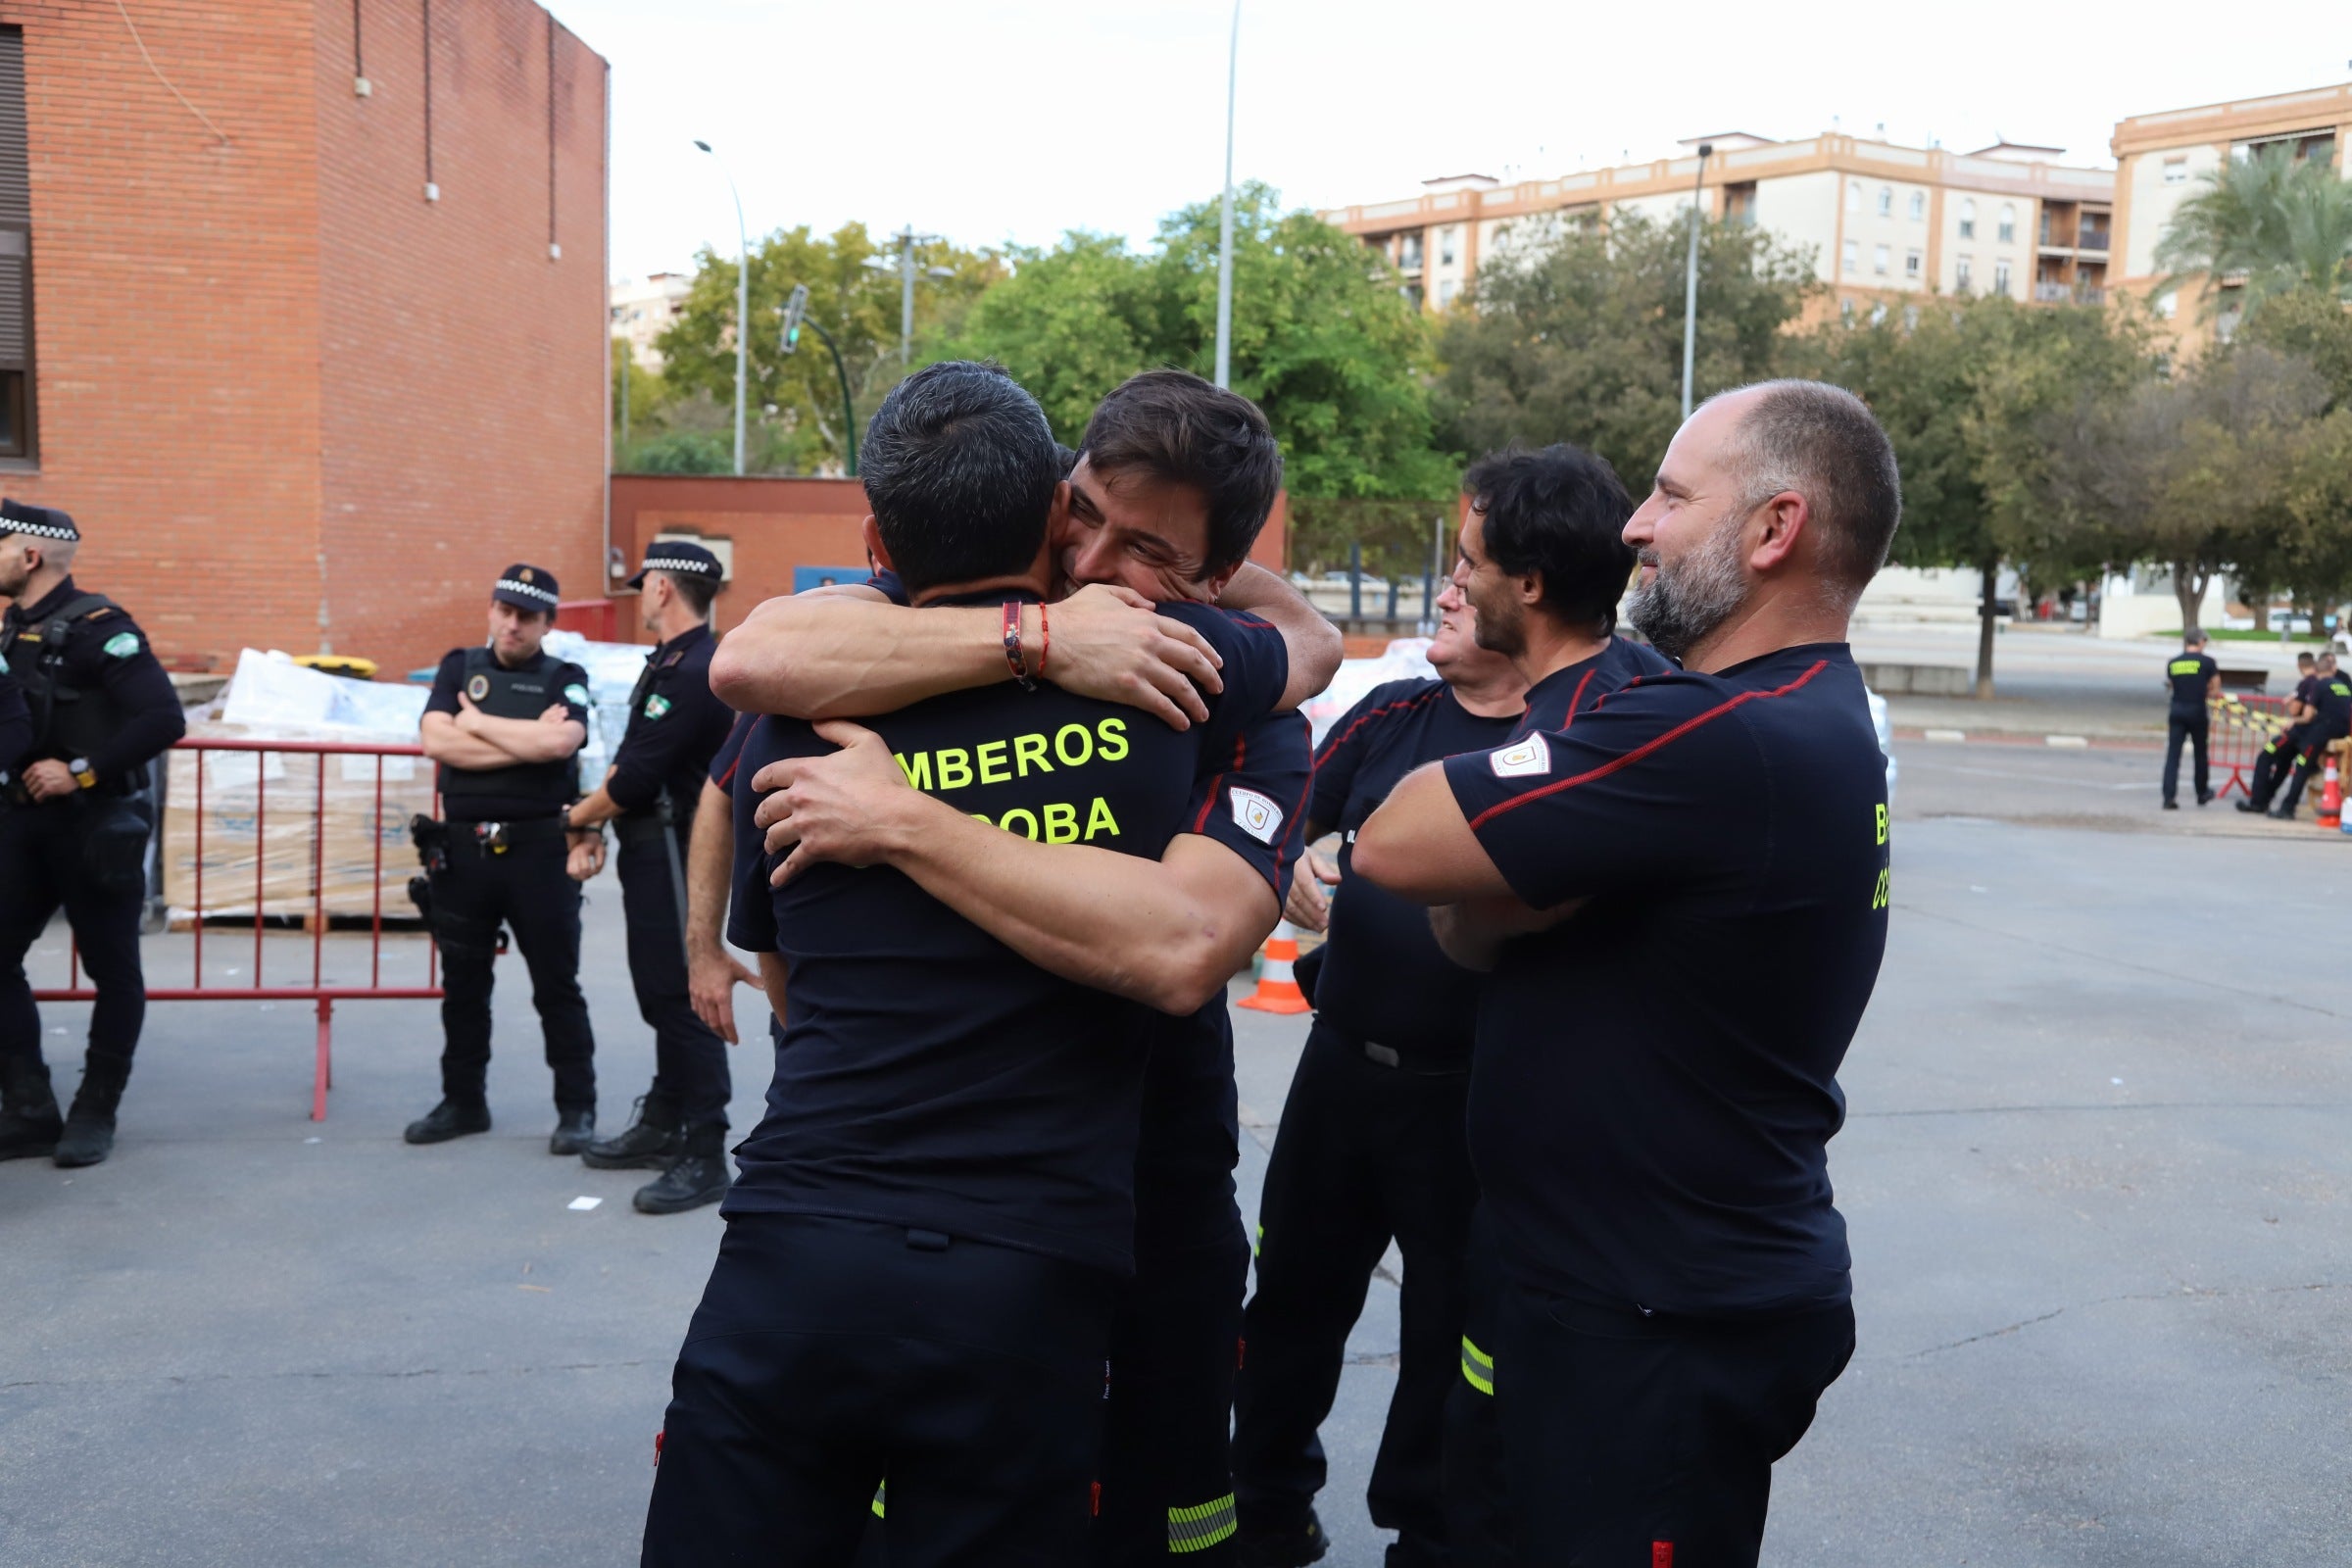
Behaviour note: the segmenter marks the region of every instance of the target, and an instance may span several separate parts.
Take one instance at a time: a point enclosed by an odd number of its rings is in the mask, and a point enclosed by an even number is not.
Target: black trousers
[[[1441,1465],[1446,1404],[1459,1372],[1464,1307],[1464,1249],[1476,1193],[1463,1125],[1467,1073],[1426,1073],[1375,1063],[1356,1042],[1318,1022],[1312,1028],[1290,1092],[1263,1190],[1256,1290],[1244,1316],[1246,1356],[1236,1388],[1235,1490],[1246,1536],[1300,1529],[1327,1470],[1316,1431],[1330,1411],[1342,1371],[1348,1334],[1360,1313],[1372,1273],[1393,1237],[1404,1256],[1399,1372],[1366,1496],[1374,1524],[1398,1531],[1401,1555],[1442,1553],[1446,1535]]]
[[[1443,1468],[1449,1547],[1454,1568],[1506,1568],[1517,1561],[1500,1427],[1495,1405],[1496,1349],[1502,1280],[1489,1217],[1483,1205],[1472,1216],[1466,1250],[1461,1374],[1448,1393],[1446,1412]]]
[[[2193,716],[2171,714],[2162,784],[2162,800],[2169,803],[2177,800],[2181,746],[2185,739],[2193,749],[2193,779],[2196,798],[2201,801],[2210,795],[2208,764],[2208,715],[2200,710]]]
[[[891,1568],[958,1564],[1072,1565],[1085,1553],[1114,1283],[1110,1274],[1040,1254],[864,1221],[759,1213],[731,1215],[713,1271],[677,1361],[642,1547],[645,1568],[824,1567],[853,1563],[873,1518],[876,1491],[888,1480],[883,1536]]]
[[[62,906],[96,997],[89,1016],[88,1058],[129,1064],[139,1039],[146,1002],[138,937],[144,887],[126,880],[115,887],[101,886],[88,872],[83,842],[99,817],[91,802],[73,799],[28,808],[0,805],[0,1054],[41,1057],[40,1022],[23,960]]]
[[[2300,747],[2287,760],[2293,770],[2286,782],[2285,792],[2280,804],[2289,811],[2295,808],[2307,785],[2324,771],[2330,744],[2342,735],[2336,730],[2320,728],[2316,723],[2304,730]]]
[[[1164,1564],[1172,1552],[1199,1568],[1218,1568],[1237,1559],[1229,1433],[1250,1250],[1234,1189],[1239,1132],[1228,1039],[1218,1062],[1193,1060],[1200,1043],[1188,1039],[1154,1052],[1145,1086],[1145,1111],[1137,1161],[1135,1274],[1121,1289],[1110,1342],[1111,1382],[1100,1466],[1102,1495],[1087,1557],[1099,1568]]]
[[[2273,738],[2256,757],[2249,792],[2250,799],[2258,805],[2267,806],[2281,784],[2300,763],[2307,743],[2313,732],[2309,722],[2291,726]]]
[[[592,1029],[578,979],[581,934],[581,889],[565,872],[566,848],[561,829],[551,834],[533,824],[501,855],[479,846],[469,823],[451,822],[447,867],[432,877],[433,926],[444,971],[442,1091],[450,1100],[480,1102],[491,1053],[493,967],[498,930],[504,923],[527,965],[560,1110],[593,1110],[596,1102]]]
[[[656,823],[630,823],[620,827],[616,860],[621,889],[630,974],[641,1016],[656,1036],[655,1093],[678,1102],[686,1125],[726,1125],[731,1087],[726,1044],[695,1014],[690,1002],[682,924],[665,832]],[[677,866],[684,866],[689,835],[678,831]]]
[[[1551,1297],[1513,1282],[1503,1292],[1495,1387],[1521,1562],[1581,1568],[1753,1568],[1766,1524],[1772,1465],[1793,1447],[1812,1422],[1820,1396],[1843,1370],[1855,1346],[1851,1304],[1768,1320],[1707,1320],[1645,1316],[1632,1306],[1601,1308]]]

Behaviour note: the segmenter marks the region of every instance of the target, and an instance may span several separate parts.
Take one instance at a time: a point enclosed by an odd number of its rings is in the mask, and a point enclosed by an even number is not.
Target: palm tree
[[[2194,283],[2212,311],[2224,286],[2242,283],[2244,307],[2249,312],[2273,294],[2299,287],[2317,289],[2333,298],[2352,299],[2352,188],[2327,161],[2294,158],[2281,147],[2230,162],[2202,178],[2205,188],[2180,205],[2158,243],[2156,261],[2167,272],[2165,292]]]

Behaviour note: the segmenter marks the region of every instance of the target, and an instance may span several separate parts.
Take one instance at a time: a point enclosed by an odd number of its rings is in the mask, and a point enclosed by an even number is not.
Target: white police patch
[[[1547,744],[1540,733],[1530,735],[1524,741],[1490,753],[1490,764],[1494,775],[1500,778],[1541,776],[1550,771],[1551,760]]]
[[[1284,819],[1284,811],[1271,799],[1253,790],[1236,787],[1230,791],[1231,808],[1234,821],[1242,830],[1262,843],[1270,845],[1276,841]]]
[[[571,683],[564,686],[563,694],[566,701],[585,707],[589,704],[589,693],[585,687],[577,683]]]
[[[116,634],[103,645],[102,653],[117,658],[129,658],[140,651],[140,641],[137,633],[126,631]]]

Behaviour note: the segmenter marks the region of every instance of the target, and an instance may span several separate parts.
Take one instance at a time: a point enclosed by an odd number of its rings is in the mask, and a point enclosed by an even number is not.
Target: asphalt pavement
[[[2328,949],[2330,875],[2352,839],[2210,808],[2158,813],[2150,750],[1902,742],[1888,962],[1843,1076],[1852,1111],[1832,1165],[1854,1240],[1861,1350],[1780,1473],[1766,1562],[1788,1568],[1948,1564],[2130,1568],[2352,1562],[2352,1247],[2344,1221],[2352,1197],[2352,1061]],[[302,1004],[155,1004],[112,1161],[78,1173],[28,1160],[0,1166],[0,1564],[619,1564],[633,1561],[670,1361],[717,1244],[713,1213],[649,1220],[626,1204],[640,1173],[598,1173],[544,1152],[553,1111],[519,966],[502,963],[491,1135],[417,1151],[398,1131],[435,1099],[436,1019],[430,1003],[350,1003],[338,1009],[330,1118],[308,1121],[313,1020]],[[1395,1370],[1396,1290],[1376,1281],[1326,1437],[1334,1568],[1380,1562],[1361,1494]],[[616,1125],[651,1071],[651,1044],[626,990],[616,888],[592,886],[585,977],[598,1026],[605,1121]],[[1304,1022],[1238,1011],[1246,1210],[1252,1208]],[[736,1127],[757,1119],[764,1047],[737,1052]],[[52,1061],[74,1059],[84,1008],[48,1008]],[[252,945],[207,939],[207,973],[251,972]],[[151,976],[187,972],[187,938],[150,939]],[[307,938],[271,938],[267,965],[309,967]],[[328,941],[329,973],[365,963],[363,939]],[[61,927],[40,963],[63,964]],[[421,960],[411,938],[387,961]]]

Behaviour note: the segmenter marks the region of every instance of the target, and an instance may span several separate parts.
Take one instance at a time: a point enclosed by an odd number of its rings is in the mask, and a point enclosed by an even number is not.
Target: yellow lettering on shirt
[[[1112,762],[1124,760],[1130,754],[1123,718],[1109,717],[1102,720],[1097,728],[1100,738],[1100,755],[1102,760]]]
[[[1876,806],[1876,844],[1881,847],[1886,846],[1888,839],[1888,808],[1883,803]]]
[[[1034,842],[1039,838],[1039,823],[1037,815],[1025,808],[1015,807],[1004,812],[998,824],[1004,831],[1018,834]],[[1016,818],[1020,825],[1016,826]]]
[[[962,748],[942,748],[936,753],[939,786],[942,791],[964,788],[972,783],[973,777],[969,764],[969,754]]]
[[[1046,842],[1059,844],[1076,842],[1080,833],[1075,804],[1065,803],[1049,803],[1042,808]]]
[[[1008,743],[1003,740],[981,743],[975,750],[980,782],[984,784],[994,784],[1009,781],[1013,776],[1006,761],[1005,755]]]
[[[1093,734],[1083,725],[1069,724],[1061,727],[1054,736],[1054,754],[1063,765],[1069,767],[1082,766],[1092,759],[1094,751]]]
[[[1090,843],[1101,833],[1112,837],[1118,836],[1119,828],[1104,799],[1098,796],[1093,801],[1083,838]]]
[[[911,760],[905,754],[894,754],[910,786],[919,791],[929,792],[932,788],[931,779],[930,753],[917,752]]]
[[[1048,740],[1044,734],[1034,732],[1013,737],[1012,746],[1016,775],[1025,778],[1033,765],[1040,772],[1053,772],[1053,765],[1047,759]]]

